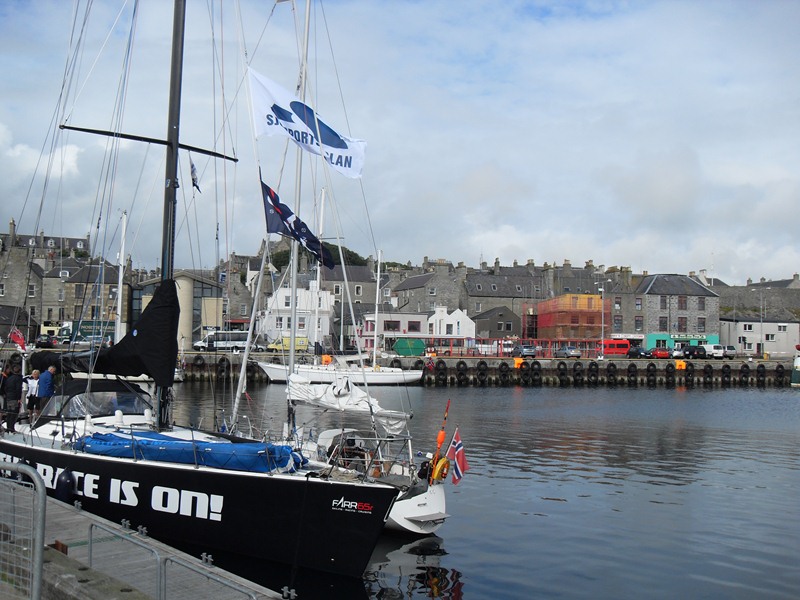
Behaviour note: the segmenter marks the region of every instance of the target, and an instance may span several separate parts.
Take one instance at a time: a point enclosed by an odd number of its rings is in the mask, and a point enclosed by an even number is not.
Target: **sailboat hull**
[[[305,378],[311,383],[335,383],[346,375],[352,382],[362,385],[391,385],[417,383],[422,379],[423,370],[405,370],[401,368],[389,367],[382,367],[378,369],[367,368],[363,369],[355,365],[344,367],[332,364],[330,365],[295,365],[295,373]],[[284,365],[258,361],[258,365],[266,374],[271,382],[282,383],[287,382],[288,368]]]
[[[49,495],[63,501],[79,501],[84,510],[113,522],[129,521],[132,528],[146,527],[149,535],[166,543],[185,544],[210,552],[225,552],[355,577],[362,575],[398,492],[389,486],[327,480],[320,477],[240,472],[152,461],[118,459],[28,444],[21,434],[0,438],[0,474],[2,461],[25,462],[34,466],[44,479]]]

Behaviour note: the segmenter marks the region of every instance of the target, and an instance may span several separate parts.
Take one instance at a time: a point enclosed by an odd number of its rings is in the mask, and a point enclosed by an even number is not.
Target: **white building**
[[[332,294],[325,290],[319,290],[316,281],[310,281],[310,289],[298,289],[296,315],[297,321],[296,336],[308,338],[310,348],[317,342],[323,344],[326,337],[330,335],[334,299]],[[281,287],[268,299],[266,310],[259,313],[255,330],[268,342],[285,337],[289,337],[293,325],[291,317],[291,290],[288,283]]]

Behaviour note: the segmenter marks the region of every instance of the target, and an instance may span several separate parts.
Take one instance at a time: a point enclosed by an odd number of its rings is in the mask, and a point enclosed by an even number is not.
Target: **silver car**
[[[581,358],[581,353],[577,348],[573,346],[567,346],[556,349],[553,354],[554,358]]]

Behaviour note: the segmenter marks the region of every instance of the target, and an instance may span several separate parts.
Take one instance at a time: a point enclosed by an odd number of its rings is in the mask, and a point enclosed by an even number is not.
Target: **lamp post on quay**
[[[601,282],[594,284],[598,286],[598,290],[601,294],[601,342],[600,351],[598,355],[598,360],[604,360],[604,349],[605,329],[604,324],[605,304],[604,299],[605,289],[605,285]],[[606,283],[611,283],[611,279],[607,279]]]
[[[765,306],[764,296],[763,294],[764,290],[771,290],[770,286],[765,288],[758,288],[760,301],[759,304],[760,330],[760,357],[764,360],[765,354],[764,348],[765,340],[763,325]],[[752,291],[756,291],[754,288]]]

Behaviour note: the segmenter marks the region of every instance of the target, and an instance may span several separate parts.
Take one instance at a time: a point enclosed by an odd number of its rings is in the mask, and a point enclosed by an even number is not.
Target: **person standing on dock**
[[[22,397],[22,386],[23,382],[20,365],[13,365],[11,373],[7,378],[5,382],[5,408],[4,406],[6,426],[8,432],[14,432],[17,418]]]
[[[55,390],[55,380],[56,366],[50,365],[47,370],[42,373],[39,378],[38,389],[39,410],[46,405],[49,400],[53,395]]]
[[[39,369],[34,369],[30,375],[24,379],[24,387],[28,387],[25,393],[26,399],[26,406],[31,424],[35,421],[39,414],[41,409],[41,401],[38,395],[38,388],[40,373]]]

